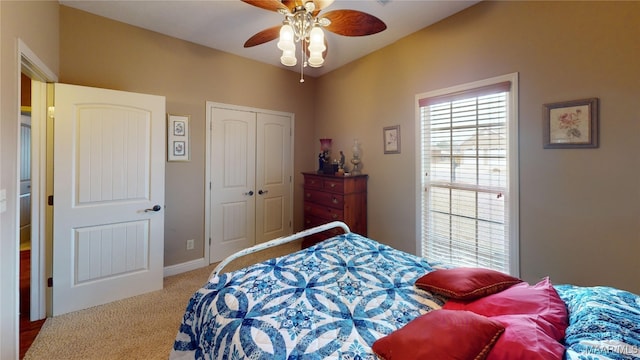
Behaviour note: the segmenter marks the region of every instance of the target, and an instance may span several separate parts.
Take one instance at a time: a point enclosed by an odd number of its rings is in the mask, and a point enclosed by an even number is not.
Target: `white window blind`
[[[510,182],[513,150],[509,147],[514,143],[509,139],[511,91],[511,81],[504,81],[418,99],[421,134],[422,197],[421,201],[422,255],[431,261],[439,261],[456,266],[482,267],[512,273],[510,231],[511,221],[509,217],[511,203]]]

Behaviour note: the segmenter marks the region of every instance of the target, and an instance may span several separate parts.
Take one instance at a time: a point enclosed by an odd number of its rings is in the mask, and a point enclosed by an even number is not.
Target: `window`
[[[419,173],[418,219],[422,256],[432,261],[439,261],[456,266],[483,267],[518,275],[518,172],[517,119],[517,73],[499,77],[416,96],[419,137]]]

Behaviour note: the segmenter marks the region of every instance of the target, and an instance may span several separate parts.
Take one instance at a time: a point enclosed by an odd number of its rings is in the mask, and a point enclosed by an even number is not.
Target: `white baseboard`
[[[205,267],[209,265],[204,257],[186,262],[165,267],[164,268],[164,277],[175,275]]]

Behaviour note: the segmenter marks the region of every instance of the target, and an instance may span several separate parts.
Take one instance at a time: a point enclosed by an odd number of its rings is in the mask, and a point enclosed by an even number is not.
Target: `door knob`
[[[157,212],[159,211],[163,208],[159,205],[155,205],[151,208],[146,209],[143,211],[148,212],[152,211]]]
[[[243,194],[245,195],[251,196],[255,193],[253,191],[250,191],[245,193]]]
[[[261,195],[269,193],[268,192],[268,190],[264,190],[263,192],[263,190],[259,190],[259,192],[257,192]]]

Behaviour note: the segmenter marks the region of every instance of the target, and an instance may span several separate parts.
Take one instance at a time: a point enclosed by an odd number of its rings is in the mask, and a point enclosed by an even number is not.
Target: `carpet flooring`
[[[184,312],[191,295],[206,282],[215,264],[207,267],[165,278],[164,289],[146,294],[47,319],[34,342],[25,355],[24,360],[53,360],[98,359],[102,360],[167,359],[171,350]],[[224,271],[231,271],[254,263],[298,250],[301,246],[300,240],[288,244],[270,249],[235,261],[226,266]]]
[[[54,360],[95,359],[167,359],[173,344],[181,319],[191,294],[205,283],[213,267],[208,267],[165,278],[162,290],[47,319],[34,342],[25,355],[24,359],[50,359]]]

